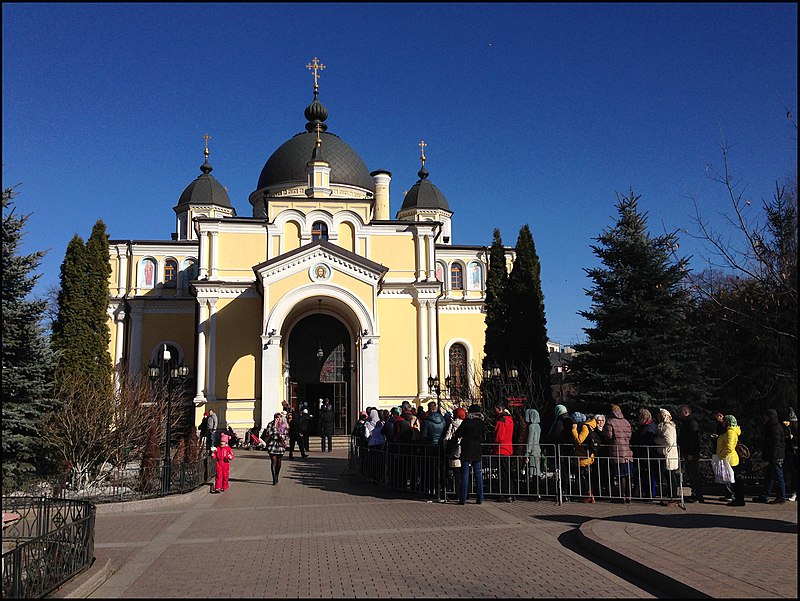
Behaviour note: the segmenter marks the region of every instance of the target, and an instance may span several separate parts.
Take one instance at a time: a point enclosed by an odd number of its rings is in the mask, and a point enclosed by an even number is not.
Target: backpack
[[[599,452],[602,441],[599,434],[596,429],[587,424],[583,424],[589,429],[589,434],[583,443],[586,445],[588,452],[592,455],[597,456]]]

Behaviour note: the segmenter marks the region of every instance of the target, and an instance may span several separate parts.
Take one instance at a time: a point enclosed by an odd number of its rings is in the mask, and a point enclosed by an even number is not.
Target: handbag
[[[731,484],[735,482],[733,470],[728,460],[726,459],[720,459],[718,455],[714,454],[712,457],[712,465],[716,483]]]
[[[743,460],[747,460],[751,458],[751,453],[748,447],[741,443],[737,443],[735,449],[738,456]]]

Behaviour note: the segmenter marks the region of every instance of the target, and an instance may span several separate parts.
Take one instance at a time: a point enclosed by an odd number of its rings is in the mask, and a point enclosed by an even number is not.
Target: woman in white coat
[[[665,458],[664,462],[666,474],[666,478],[662,478],[662,486],[667,486],[666,490],[662,489],[662,497],[669,496],[669,504],[674,505],[677,499],[681,498],[680,483],[680,469],[679,454],[677,444],[677,430],[669,411],[663,408],[659,410],[660,421],[657,427],[657,434],[654,441],[659,447],[659,451]]]

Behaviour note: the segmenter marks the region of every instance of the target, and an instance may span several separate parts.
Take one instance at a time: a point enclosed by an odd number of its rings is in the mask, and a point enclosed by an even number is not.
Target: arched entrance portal
[[[350,335],[344,324],[335,317],[325,314],[310,314],[298,321],[291,331],[288,344],[289,382],[288,397],[293,410],[302,402],[306,401],[313,418],[313,433],[318,432],[319,400],[327,398],[332,401],[335,417],[334,434],[347,434],[351,431],[352,399],[352,344]]]

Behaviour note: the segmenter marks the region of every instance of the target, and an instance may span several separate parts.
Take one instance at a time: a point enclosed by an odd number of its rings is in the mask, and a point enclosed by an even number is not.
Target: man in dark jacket
[[[659,462],[655,448],[655,439],[657,432],[657,427],[649,410],[645,408],[641,408],[636,416],[639,427],[631,436],[631,446],[635,460],[637,464],[635,470],[639,480],[637,487],[640,497],[645,498],[657,497],[657,488],[659,469]]]
[[[320,425],[321,447],[322,452],[326,452],[326,440],[328,453],[332,451],[332,439],[334,428],[335,417],[333,408],[328,398],[326,398],[320,411]]]
[[[289,424],[289,459],[293,459],[295,444],[298,444],[301,455],[303,458],[307,457],[303,437],[308,428],[307,424],[308,420],[307,408],[305,414],[296,409],[292,413],[292,418]],[[305,416],[306,423],[303,424],[302,416]]]
[[[479,405],[473,404],[469,408],[467,417],[456,430],[453,435],[453,439],[460,440],[461,445],[460,456],[462,474],[459,498],[459,505],[465,505],[468,496],[470,473],[474,474],[477,496],[476,504],[481,504],[483,500],[483,483],[481,467],[483,434],[485,429],[484,418]]]
[[[692,409],[687,405],[682,405],[678,411],[680,419],[679,425],[678,444],[682,459],[684,460],[687,477],[691,484],[692,494],[683,500],[690,503],[697,502],[704,503],[701,480],[699,473],[700,435],[701,431],[698,422],[692,414]]]
[[[783,466],[785,457],[785,436],[783,428],[779,420],[775,409],[769,408],[765,414],[765,421],[762,431],[762,458],[769,463],[763,491],[760,497],[755,498],[754,502],[767,502],[771,504],[780,504],[786,502],[786,495]],[[776,482],[778,486],[778,496],[770,502],[773,487]]]

